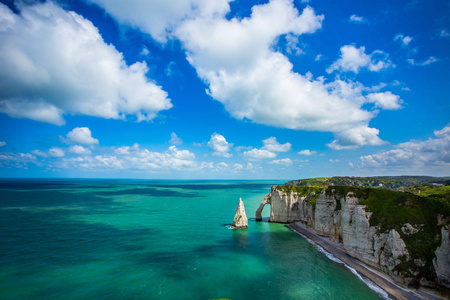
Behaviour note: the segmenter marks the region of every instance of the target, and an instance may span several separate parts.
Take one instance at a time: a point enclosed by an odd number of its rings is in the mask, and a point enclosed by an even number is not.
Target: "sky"
[[[0,0],[0,177],[199,179],[293,179],[330,176],[424,175],[450,176],[450,2],[442,0],[377,1],[293,0],[247,1],[241,0],[85,0],[23,1]]]

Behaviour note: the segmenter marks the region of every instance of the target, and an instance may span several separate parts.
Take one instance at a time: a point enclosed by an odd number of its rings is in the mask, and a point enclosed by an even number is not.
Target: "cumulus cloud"
[[[395,42],[396,41],[400,41],[402,44],[402,46],[408,46],[408,44],[412,41],[412,37],[408,36],[403,35],[405,34],[400,33],[398,34],[394,37]]]
[[[280,144],[275,137],[271,137],[262,141],[264,145],[262,149],[265,149],[274,152],[286,152],[290,150],[291,149],[291,145],[290,143]]]
[[[98,139],[92,137],[91,130],[87,127],[78,127],[67,133],[65,141],[66,143],[71,144],[88,145],[99,144],[99,143]]]
[[[373,51],[371,54],[366,54],[364,45],[358,48],[352,45],[346,45],[341,47],[341,57],[336,61],[326,70],[328,73],[332,73],[333,71],[338,70],[344,72],[350,71],[356,73],[358,73],[362,68],[366,68],[371,71],[377,72],[383,69],[388,68],[392,66],[392,62],[388,59],[388,55],[382,51],[378,50]]]
[[[229,152],[233,146],[233,144],[226,141],[225,137],[219,134],[215,133],[213,135],[212,133],[210,140],[207,144],[213,151],[213,155],[218,156],[226,157],[230,157],[233,155]]]
[[[53,147],[49,149],[48,154],[49,156],[54,157],[63,157],[65,154],[63,149],[57,147]]]
[[[68,113],[115,119],[125,119],[127,115],[134,115],[138,121],[153,119],[159,111],[168,109],[172,106],[166,92],[145,76],[148,70],[146,62],[137,62],[129,66],[125,62],[123,55],[112,46],[105,43],[97,29],[92,23],[76,13],[65,11],[51,1],[27,6],[23,4],[19,4],[19,14],[15,14],[5,4],[0,4],[0,18],[2,22],[0,29],[0,100],[0,112],[5,113],[12,117],[23,118],[60,125],[65,123],[63,115]]]
[[[0,166],[3,167],[7,166],[9,167],[22,168],[26,168],[26,166],[30,163],[36,163],[36,157],[33,155],[29,153],[8,153],[0,152]]]
[[[252,160],[259,160],[263,159],[274,158],[276,157],[276,153],[272,152],[268,150],[262,149],[258,149],[254,148],[254,149],[247,151],[244,152],[243,155],[246,158]]]
[[[349,21],[349,22],[354,23],[364,23],[366,20],[362,17],[355,14],[354,14],[350,16]]]
[[[182,139],[177,136],[173,131],[171,134],[171,138],[169,142],[170,143],[174,145],[181,145],[183,143]]]
[[[6,142],[2,141],[0,141],[0,147],[2,147],[6,145]]]
[[[304,53],[304,51],[300,48],[298,47],[299,41],[299,37],[291,34],[287,34],[289,35],[286,35],[286,52],[290,54],[300,55]]]
[[[375,154],[360,157],[360,166],[364,168],[392,168],[398,171],[402,171],[407,172],[411,171],[423,174],[427,173],[447,175],[450,168],[450,124],[442,129],[434,131],[435,137],[422,141],[412,140],[408,142],[396,145],[395,149],[387,151],[381,151]]]
[[[377,113],[361,109],[364,104],[370,102],[362,93],[364,89],[352,83],[342,84],[341,80],[325,83],[325,78],[314,79],[311,73],[303,75],[293,71],[293,65],[285,55],[275,50],[273,46],[281,36],[286,36],[292,54],[300,37],[305,34],[313,33],[322,27],[323,15],[317,15],[309,5],[300,12],[295,7],[292,0],[272,0],[268,3],[253,6],[250,17],[230,19],[227,15],[231,10],[227,0],[215,1],[187,0],[175,8],[171,8],[178,0],[167,0],[167,7],[150,2],[138,7],[140,1],[124,5],[120,1],[90,0],[100,5],[122,23],[134,26],[152,35],[157,41],[165,42],[167,38],[179,39],[186,52],[187,60],[196,70],[198,75],[208,87],[207,92],[212,98],[222,103],[231,116],[240,120],[249,120],[255,123],[282,128],[313,131],[330,131],[343,138],[350,128],[366,128],[372,133],[379,132],[368,127],[368,123]],[[392,66],[387,54],[378,50],[366,55],[364,46],[358,49],[354,46],[348,45],[341,48],[342,56],[331,68],[330,73],[334,70],[359,72],[361,68],[378,71]],[[372,142],[379,137],[361,139],[346,139],[362,143],[354,146],[363,146],[365,142]],[[151,18],[158,10],[162,11],[160,16],[155,16],[155,21]],[[216,151],[215,154],[228,153]],[[344,93],[351,94],[348,98]]]
[[[375,128],[370,128],[366,126],[359,126],[361,127],[356,127],[334,134],[335,140],[326,145],[331,149],[335,150],[354,149],[359,147],[359,145],[381,145],[386,143],[378,137],[379,130]]]
[[[90,155],[92,153],[91,150],[87,149],[80,145],[73,145],[69,147],[68,152],[71,153],[79,155]]]
[[[449,38],[450,36],[450,34],[447,30],[443,29],[439,31],[438,36],[445,38]]]
[[[302,155],[309,156],[317,154],[317,152],[315,151],[311,151],[308,149],[304,149],[306,150],[302,150],[297,153],[300,155]]]
[[[187,150],[180,150],[175,147],[177,146],[170,146],[169,149],[163,152],[158,152],[150,151],[147,149],[140,148],[138,144],[136,144],[131,147],[126,147],[114,148],[114,153],[93,156],[89,156],[66,159],[61,161],[60,167],[64,168],[72,165],[80,168],[89,169],[94,169],[98,168],[102,170],[112,169],[161,171],[168,170],[188,170],[189,168],[198,167],[198,165],[195,159],[195,155]]]
[[[130,26],[139,28],[143,31],[151,34],[154,39],[162,43],[164,43],[173,36],[173,31],[185,20],[191,19],[197,16],[213,16],[217,14],[222,14],[223,11],[228,9],[228,3],[233,0],[169,0],[159,1],[137,0],[132,1],[112,0],[87,0],[99,5],[116,18],[120,22]]]
[[[32,154],[35,156],[44,157],[48,157],[48,154],[47,153],[40,150],[35,150],[31,151],[31,155]]]
[[[430,56],[429,58],[421,62],[414,61],[416,60],[414,59],[410,59],[406,60],[412,65],[417,66],[426,66],[439,61],[440,60],[433,56]]]
[[[377,107],[388,110],[397,110],[401,108],[402,101],[398,95],[395,95],[388,91],[389,92],[385,92],[373,93],[366,96],[370,100],[368,101],[375,103],[376,107]]]
[[[287,166],[291,166],[293,163],[293,162],[290,158],[286,158],[284,159],[274,160],[269,163],[272,164]]]

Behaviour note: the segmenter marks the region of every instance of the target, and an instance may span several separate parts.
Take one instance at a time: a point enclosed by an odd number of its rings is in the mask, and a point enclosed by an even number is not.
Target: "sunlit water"
[[[378,295],[341,264],[331,261],[315,247],[282,225],[254,221],[254,212],[272,184],[281,182],[253,181],[160,181],[128,180],[0,180],[0,299],[215,299],[219,298],[242,299],[381,299]],[[229,230],[239,198],[243,199],[249,221],[249,229]],[[268,217],[269,206],[262,214]]]

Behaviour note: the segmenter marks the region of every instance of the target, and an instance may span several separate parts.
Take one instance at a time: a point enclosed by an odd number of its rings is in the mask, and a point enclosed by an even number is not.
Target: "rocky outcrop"
[[[327,196],[324,189],[316,199],[316,203],[314,213],[314,222],[310,221],[308,222],[314,224],[313,228],[315,232],[321,235],[330,237],[333,240],[338,242],[342,240],[341,217],[341,210],[336,208],[338,208],[338,202],[341,208],[341,200],[337,199],[333,196]]]
[[[433,260],[433,265],[436,271],[437,276],[440,284],[444,285],[445,287],[450,288],[450,226],[446,226],[441,228],[441,246],[437,248],[436,252],[436,256]]]
[[[271,204],[269,222],[286,223],[302,220],[308,225],[312,225],[313,217],[313,208],[311,204],[308,200],[315,195],[313,193],[303,197],[300,193],[293,192],[286,193],[277,189],[276,186],[272,186],[271,193],[267,194],[264,198],[257,210],[255,218],[258,221],[262,220],[261,214],[266,204]]]
[[[241,198],[239,198],[238,206],[237,207],[235,211],[235,214],[231,229],[232,228],[234,229],[243,228],[248,228],[248,220],[246,216],[245,209],[243,202]]]
[[[266,204],[270,204],[270,217],[269,222],[289,223],[299,221],[311,228],[318,234],[329,238],[334,241],[342,244],[342,248],[350,255],[367,264],[387,274],[396,281],[406,285],[417,284],[419,278],[415,278],[427,264],[423,259],[414,259],[409,252],[404,238],[415,234],[421,230],[420,225],[413,225],[406,223],[397,230],[392,228],[381,230],[379,225],[371,225],[372,212],[368,211],[353,192],[344,193],[329,189],[322,189],[319,193],[310,191],[315,189],[309,187],[293,188],[272,186],[271,193],[266,195],[257,212],[256,219],[261,221],[261,212]],[[433,261],[434,268],[440,284],[449,288],[450,282],[450,250],[449,227],[442,228],[442,240],[441,245],[436,252],[436,257]]]
[[[262,214],[263,208],[264,208],[266,204],[271,204],[271,193],[270,193],[266,195],[261,203],[256,212],[255,219],[257,221],[262,221]]]

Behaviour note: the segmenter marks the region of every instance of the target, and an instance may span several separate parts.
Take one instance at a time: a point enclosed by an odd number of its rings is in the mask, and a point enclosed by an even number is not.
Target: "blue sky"
[[[67,177],[189,179],[291,179],[323,176],[414,175],[449,176],[450,171],[449,79],[450,75],[450,2],[440,0],[430,1],[351,1],[283,0],[261,1],[200,0],[130,1],[109,0],[51,1],[2,1],[0,5],[0,177]]]

